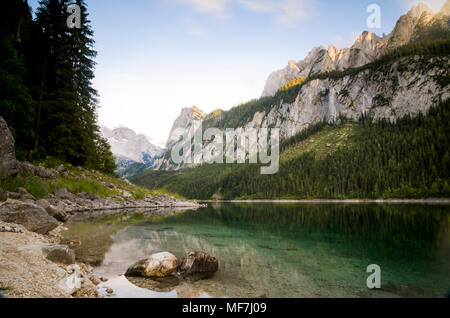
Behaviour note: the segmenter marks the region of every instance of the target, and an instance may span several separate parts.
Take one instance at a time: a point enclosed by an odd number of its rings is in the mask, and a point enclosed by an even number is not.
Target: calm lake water
[[[103,285],[114,289],[116,297],[444,297],[450,290],[450,206],[433,205],[327,204],[225,203],[213,204],[208,207],[163,218],[109,218],[82,224],[72,223],[65,235],[67,241],[79,240],[83,243],[76,249],[78,259],[96,265],[95,274],[108,277],[109,281]],[[180,258],[192,251],[204,251],[219,259],[219,271],[213,278],[193,283],[151,290],[133,285],[122,275],[131,264],[151,254],[159,251],[168,251]],[[381,290],[369,290],[366,285],[367,277],[371,274],[366,271],[368,264],[378,264],[381,268]]]

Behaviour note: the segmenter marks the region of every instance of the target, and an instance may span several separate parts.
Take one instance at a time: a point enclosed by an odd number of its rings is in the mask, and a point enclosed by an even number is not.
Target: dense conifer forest
[[[77,166],[82,166],[112,174],[116,166],[108,143],[100,135],[97,119],[98,95],[92,84],[94,76],[95,59],[94,41],[86,6],[83,0],[72,1],[62,0],[41,0],[34,17],[26,0],[9,0],[2,3],[0,30],[0,114],[6,121],[16,140],[16,150],[19,160],[42,161],[50,156]],[[73,3],[78,4],[81,9],[81,28],[68,28],[67,21],[69,14],[66,8]]]

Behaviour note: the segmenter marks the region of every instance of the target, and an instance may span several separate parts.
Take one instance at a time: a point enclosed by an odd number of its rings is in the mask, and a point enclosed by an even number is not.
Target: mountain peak
[[[414,19],[418,19],[423,15],[421,14],[425,13],[433,14],[433,11],[424,3],[420,2],[420,3],[416,5],[411,8],[407,15],[412,18]]]
[[[196,106],[191,106],[193,107],[187,107],[183,108],[179,117],[177,118],[185,118],[200,119],[204,119],[206,116],[206,114],[200,109]]]
[[[116,157],[125,158],[137,162],[145,163],[145,159],[144,156],[147,155],[151,157],[155,157],[161,155],[163,151],[162,149],[153,145],[145,135],[139,134],[139,135],[133,130],[124,126],[112,129],[104,126],[101,128],[101,132],[104,138],[106,138],[111,146],[111,150]]]
[[[205,119],[207,115],[200,109],[196,105],[191,107],[187,107],[182,109],[181,113],[175,121],[173,125],[168,139],[166,143],[166,149],[170,149],[174,143],[175,144],[179,139],[179,136],[177,132],[178,129],[186,129],[186,128],[190,129],[194,120],[201,120]]]

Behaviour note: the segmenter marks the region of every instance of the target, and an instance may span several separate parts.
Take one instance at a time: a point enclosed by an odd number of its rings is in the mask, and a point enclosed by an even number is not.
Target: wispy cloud
[[[272,12],[276,11],[276,3],[279,1],[261,0],[239,0],[238,2],[245,8],[251,11],[258,12]]]
[[[197,11],[205,13],[208,13],[213,14],[219,16],[224,16],[226,15],[228,11],[228,7],[230,0],[177,0],[177,1],[185,4],[190,6]]]
[[[183,26],[186,33],[191,36],[196,37],[200,37],[204,36],[208,33],[206,28],[201,24],[193,20],[186,20],[183,22]]]
[[[286,25],[294,25],[298,22],[308,17],[312,12],[310,5],[310,0],[285,0],[280,3],[281,12],[277,17],[280,22]]]
[[[268,13],[272,15],[278,23],[288,26],[294,25],[303,20],[312,14],[311,6],[314,1],[312,0],[171,0],[190,6],[196,11],[221,17],[227,17],[232,16],[231,8],[233,4],[237,4],[240,7],[252,12],[263,13]]]
[[[311,6],[313,1],[311,0],[237,0],[243,7],[251,11],[258,12],[271,12],[275,17],[278,22],[284,25],[291,26],[296,24],[300,21],[305,19],[312,14]]]

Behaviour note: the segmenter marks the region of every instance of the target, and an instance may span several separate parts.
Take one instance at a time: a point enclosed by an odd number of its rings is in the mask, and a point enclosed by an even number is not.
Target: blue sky
[[[368,30],[379,35],[391,32],[399,16],[406,13],[410,7],[419,1],[407,0],[223,0],[86,0],[95,35],[96,48],[98,52],[96,74],[94,84],[100,95],[99,119],[101,124],[111,127],[122,125],[129,127],[152,138],[155,144],[165,143],[173,122],[183,108],[195,105],[207,112],[218,108],[227,109],[240,103],[260,96],[267,78],[272,71],[285,67],[289,60],[302,60],[314,46],[334,44],[339,48],[350,46],[362,31]],[[372,2],[381,6],[381,29],[368,29],[366,22],[368,15],[366,9]],[[444,0],[423,1],[436,11],[443,5]],[[30,0],[30,5],[36,9],[38,0]]]

